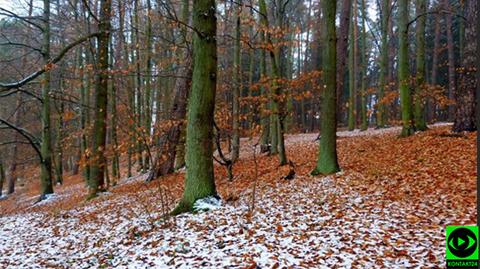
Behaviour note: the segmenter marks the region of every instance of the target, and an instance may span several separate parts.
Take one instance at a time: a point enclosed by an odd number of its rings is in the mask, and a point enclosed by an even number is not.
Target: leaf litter
[[[16,200],[12,197],[0,202],[0,212],[4,212],[0,220],[0,267],[25,268],[153,268],[283,268],[438,268],[444,265],[445,225],[474,225],[476,217],[475,134],[468,134],[463,137],[448,136],[448,126],[441,125],[409,138],[397,139],[398,128],[360,132],[339,132],[339,161],[344,171],[327,177],[310,177],[309,172],[314,168],[317,148],[314,134],[289,135],[286,142],[289,156],[295,164],[297,177],[290,181],[280,180],[289,168],[278,167],[276,157],[264,156],[258,157],[259,173],[254,212],[251,203],[254,170],[251,158],[244,155],[233,169],[237,176],[234,182],[228,182],[222,167],[216,167],[217,186],[222,202],[212,196],[197,203],[200,212],[171,218],[167,214],[182,193],[183,172],[168,176],[150,184],[144,184],[142,175],[124,180],[109,193],[87,203],[70,194],[79,192],[77,185],[67,186],[41,205],[32,206],[33,196],[21,203],[18,210],[9,209]]]

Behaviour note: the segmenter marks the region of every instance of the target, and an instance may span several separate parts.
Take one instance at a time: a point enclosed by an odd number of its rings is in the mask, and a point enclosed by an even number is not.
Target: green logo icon
[[[474,260],[478,261],[479,257],[478,251],[479,247],[478,236],[478,226],[446,226],[446,256],[447,260]]]

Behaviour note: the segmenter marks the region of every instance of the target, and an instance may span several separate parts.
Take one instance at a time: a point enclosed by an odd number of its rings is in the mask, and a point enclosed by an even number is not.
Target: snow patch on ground
[[[210,196],[205,198],[197,200],[194,204],[193,209],[194,207],[194,211],[199,212],[210,211],[218,209],[222,206],[222,204],[221,200],[216,197]]]

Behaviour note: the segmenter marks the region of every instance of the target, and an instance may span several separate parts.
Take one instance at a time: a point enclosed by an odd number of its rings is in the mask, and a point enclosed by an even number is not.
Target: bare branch
[[[19,81],[11,83],[0,83],[0,92],[3,91],[24,86],[24,85],[38,77],[44,73],[49,69],[51,64],[54,64],[60,61],[65,55],[69,51],[76,46],[94,37],[98,37],[101,33],[93,33],[83,37],[71,43],[62,49],[58,55],[50,60],[48,64],[43,66],[42,68]]]

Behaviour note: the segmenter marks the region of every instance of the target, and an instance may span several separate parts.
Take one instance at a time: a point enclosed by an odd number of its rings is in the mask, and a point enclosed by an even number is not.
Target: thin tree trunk
[[[440,37],[441,33],[440,26],[440,16],[437,14],[435,14],[435,25],[434,40],[434,44],[432,60],[431,83],[432,86],[435,87],[437,86],[437,81],[438,63],[440,48]],[[436,106],[435,101],[433,98],[429,98],[427,108],[428,106],[428,117],[427,121],[430,122],[434,121],[436,117]]]
[[[362,40],[361,63],[361,74],[360,78],[361,82],[360,102],[361,106],[360,111],[360,118],[361,122],[360,129],[363,131],[368,128],[367,107],[367,94],[366,85],[367,81],[368,55],[366,44],[367,35],[366,32],[366,19],[367,17],[365,0],[361,0],[362,18]]]
[[[50,71],[44,72],[42,91],[42,97],[43,101],[41,117],[42,119],[42,131],[41,154],[42,158],[41,163],[41,173],[40,177],[41,181],[41,191],[40,200],[45,199],[47,194],[53,193],[52,174],[51,131],[50,108],[50,79],[51,75]],[[50,55],[50,0],[43,0],[43,15],[44,26],[43,33],[43,46],[42,50],[43,54],[43,61],[45,65],[49,65]]]
[[[352,5],[352,0],[342,0],[342,8],[340,16],[340,23],[338,35],[337,49],[336,70],[337,71],[336,76],[336,97],[337,103],[336,108],[337,112],[337,119],[342,122],[344,112],[343,108],[344,94],[344,86],[345,74],[346,62],[348,50],[348,46],[349,30],[351,25],[350,21]]]
[[[377,96],[377,128],[384,128],[386,123],[386,107],[384,101],[385,93],[387,86],[387,80],[389,72],[388,73],[389,66],[388,61],[389,57],[388,46],[388,28],[390,13],[390,0],[381,0],[382,5],[381,10],[381,32],[380,65],[379,84]]]
[[[356,125],[356,98],[357,76],[357,52],[358,48],[357,43],[358,38],[357,29],[357,11],[358,9],[357,4],[357,0],[354,0],[354,4],[352,15],[353,19],[351,22],[350,39],[349,62],[349,88],[348,111],[348,130],[353,131]]]
[[[425,117],[425,105],[424,101],[425,81],[426,70],[425,65],[426,65],[425,58],[425,37],[426,17],[422,15],[426,13],[427,0],[416,0],[416,15],[418,18],[416,24],[416,82],[415,105],[415,126],[416,130],[423,131],[427,129]]]
[[[235,28],[234,52],[233,71],[233,96],[232,119],[233,120],[232,127],[233,132],[232,137],[232,146],[231,159],[233,163],[239,158],[240,142],[239,126],[240,124],[240,94],[242,86],[241,77],[241,39],[241,17],[242,4],[240,0],[236,11]]]
[[[448,0],[443,1],[444,8],[448,11],[446,15],[446,25],[447,39],[448,61],[448,97],[451,101],[455,99],[456,91],[455,62],[455,58],[454,45],[452,30],[453,24],[452,22],[451,7]],[[455,105],[451,103],[448,107],[448,112],[447,119],[450,121],[454,119],[455,111]]]
[[[151,84],[152,80],[152,34],[152,23],[151,18],[153,15],[153,13],[150,0],[147,0],[147,14],[146,18],[147,22],[146,29],[146,50],[145,57],[146,65],[145,92],[144,112],[145,130],[145,134],[147,139],[151,136],[152,114],[152,88]],[[150,165],[150,159],[149,154],[146,154],[144,162],[145,169],[149,169]]]
[[[3,193],[3,189],[4,183],[6,179],[4,167],[4,163],[2,159],[0,157],[0,197],[2,197]]]

